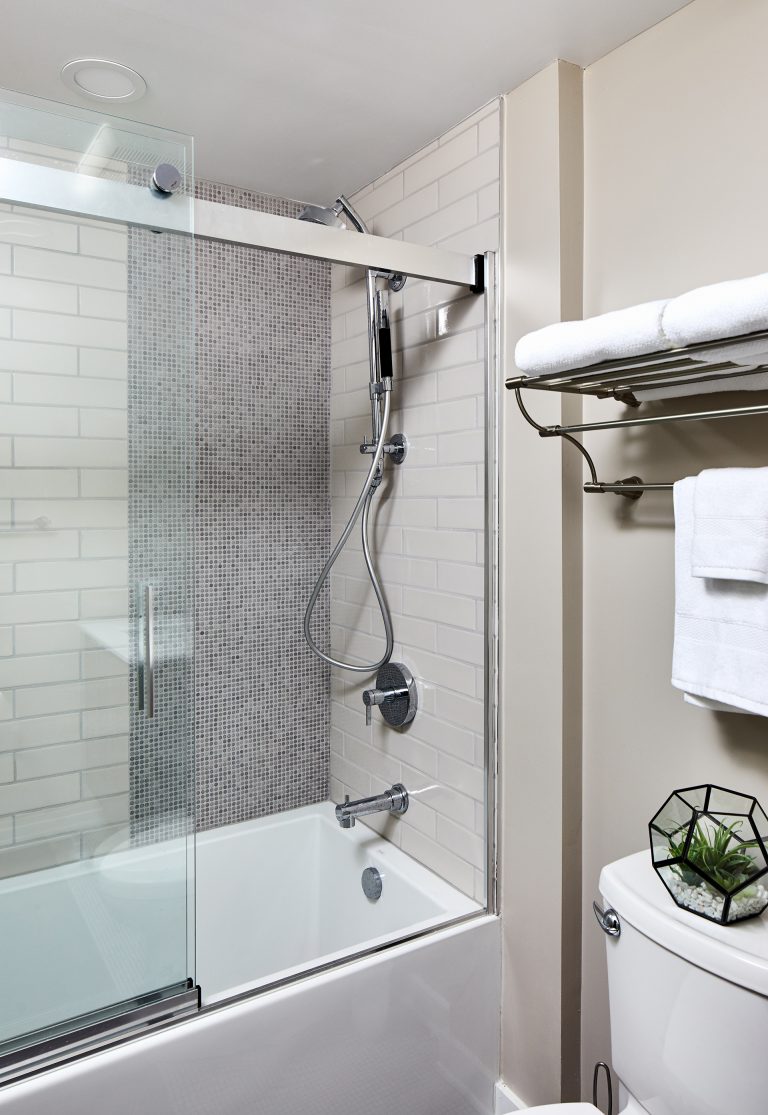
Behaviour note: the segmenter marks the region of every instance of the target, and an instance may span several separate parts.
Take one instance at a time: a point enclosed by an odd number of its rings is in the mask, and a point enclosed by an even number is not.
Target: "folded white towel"
[[[743,713],[743,710],[731,705],[701,697],[697,697],[688,693],[684,693],[684,701],[692,706],[708,710],[709,711],[735,713]]]
[[[664,335],[661,324],[666,300],[659,300],[615,311],[580,321],[561,322],[527,334],[518,341],[515,351],[515,364],[522,373],[533,376],[569,371],[605,361],[646,354],[671,348],[671,344]]]
[[[768,273],[756,276],[714,284],[698,288],[669,301],[662,315],[662,329],[674,347],[679,347],[768,329]]]
[[[768,586],[759,583],[694,577],[691,568],[696,478],[687,478],[674,485],[675,525],[675,630],[672,675],[672,684],[692,696],[718,702],[742,711],[768,716]]]
[[[691,559],[694,577],[753,582],[768,584],[768,468],[728,468],[705,470],[697,477],[694,498],[694,533]]]
[[[670,387],[664,386],[664,380],[659,381],[651,388],[633,392],[639,402],[703,394],[739,391],[755,391],[768,390],[768,371],[757,371],[741,375],[680,383]],[[708,364],[715,365],[729,362],[737,364],[768,365],[768,340],[756,339],[751,341],[713,346],[698,354],[696,359],[702,362],[705,371]],[[679,373],[669,378],[681,378]]]

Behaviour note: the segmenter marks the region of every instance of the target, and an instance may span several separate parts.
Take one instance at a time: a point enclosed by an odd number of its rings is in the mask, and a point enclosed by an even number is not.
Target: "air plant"
[[[687,829],[677,835],[680,839],[669,838],[669,858],[682,858],[685,852],[685,862],[673,866],[673,870],[687,885],[698,886],[704,881],[692,867],[698,867],[702,872],[729,894],[758,871],[758,865],[748,851],[758,846],[757,840],[742,840],[739,836],[742,820],[736,820],[729,827],[716,822],[706,827],[697,819],[686,854],[685,849]]]

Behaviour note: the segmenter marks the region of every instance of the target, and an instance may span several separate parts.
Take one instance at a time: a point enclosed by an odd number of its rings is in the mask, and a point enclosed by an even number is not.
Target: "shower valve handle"
[[[362,698],[365,705],[366,713],[366,725],[370,727],[372,719],[372,707],[375,705],[381,706],[386,702],[395,700],[402,697],[408,697],[410,691],[406,685],[401,687],[381,689],[367,689],[363,691]]]

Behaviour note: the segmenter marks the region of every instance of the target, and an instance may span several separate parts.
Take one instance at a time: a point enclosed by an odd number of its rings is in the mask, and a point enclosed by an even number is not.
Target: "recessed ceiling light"
[[[61,71],[61,78],[66,85],[81,95],[95,99],[115,103],[126,103],[140,99],[145,94],[147,87],[145,80],[133,69],[109,60],[90,58],[76,59],[66,64]]]

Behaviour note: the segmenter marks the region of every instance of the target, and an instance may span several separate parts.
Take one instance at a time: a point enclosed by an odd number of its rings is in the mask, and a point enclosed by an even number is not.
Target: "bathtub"
[[[305,1111],[314,1115],[388,1115],[395,1109],[414,1115],[491,1115],[498,1064],[500,937],[498,920],[358,821],[356,828],[340,830],[329,802],[197,835],[196,857],[197,923],[197,981],[201,990],[202,1011],[184,1020],[154,1028],[119,1044],[0,1089],[2,1115],[208,1115],[285,1115]],[[81,883],[130,937],[136,908],[150,909],[162,922],[164,906],[155,893],[185,886],[179,841],[128,850],[62,869],[70,896]],[[367,899],[361,885],[362,871],[372,866],[381,874],[380,899]]]

